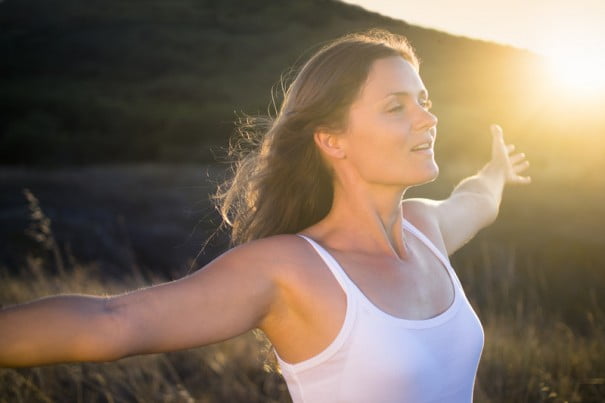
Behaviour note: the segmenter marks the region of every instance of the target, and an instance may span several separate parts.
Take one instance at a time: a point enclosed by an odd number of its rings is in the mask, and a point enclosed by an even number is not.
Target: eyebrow
[[[393,96],[391,95],[398,96],[408,96],[413,95],[408,92],[404,91],[396,91],[398,92],[393,92],[389,93],[384,97]],[[419,95],[423,95],[428,97],[428,91],[424,89],[419,92]]]

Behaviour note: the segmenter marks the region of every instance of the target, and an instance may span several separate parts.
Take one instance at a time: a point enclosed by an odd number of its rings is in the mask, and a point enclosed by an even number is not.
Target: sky
[[[473,0],[342,0],[347,3],[359,5],[369,10],[417,25],[436,29],[459,35],[503,43],[530,50],[548,56],[555,56],[563,52],[568,53],[595,54],[594,57],[605,54],[605,0],[515,0],[497,1]]]

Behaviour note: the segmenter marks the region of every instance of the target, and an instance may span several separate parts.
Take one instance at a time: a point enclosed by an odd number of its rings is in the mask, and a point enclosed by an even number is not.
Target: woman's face
[[[366,182],[375,184],[411,186],[432,181],[437,177],[439,169],[434,159],[433,147],[436,134],[437,118],[428,111],[430,104],[427,91],[419,75],[409,62],[400,57],[390,57],[377,60],[373,63],[366,81],[358,97],[351,106],[346,129],[344,133],[346,157]]]

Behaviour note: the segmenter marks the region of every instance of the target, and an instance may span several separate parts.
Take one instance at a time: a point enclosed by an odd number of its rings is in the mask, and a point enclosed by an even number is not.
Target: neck
[[[334,184],[334,195],[332,207],[327,216],[321,221],[323,230],[322,237],[329,241],[335,248],[350,249],[371,254],[387,255],[400,259],[404,259],[408,256],[403,237],[402,224],[401,201],[405,192],[405,188],[390,186],[366,184],[351,186],[345,186],[337,179]]]

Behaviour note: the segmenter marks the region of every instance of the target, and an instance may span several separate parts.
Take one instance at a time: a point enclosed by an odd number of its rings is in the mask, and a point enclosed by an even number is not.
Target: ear
[[[343,136],[340,134],[335,133],[324,128],[317,128],[314,133],[314,140],[317,145],[322,152],[328,157],[339,159],[346,159],[346,154],[344,144],[345,142]]]

